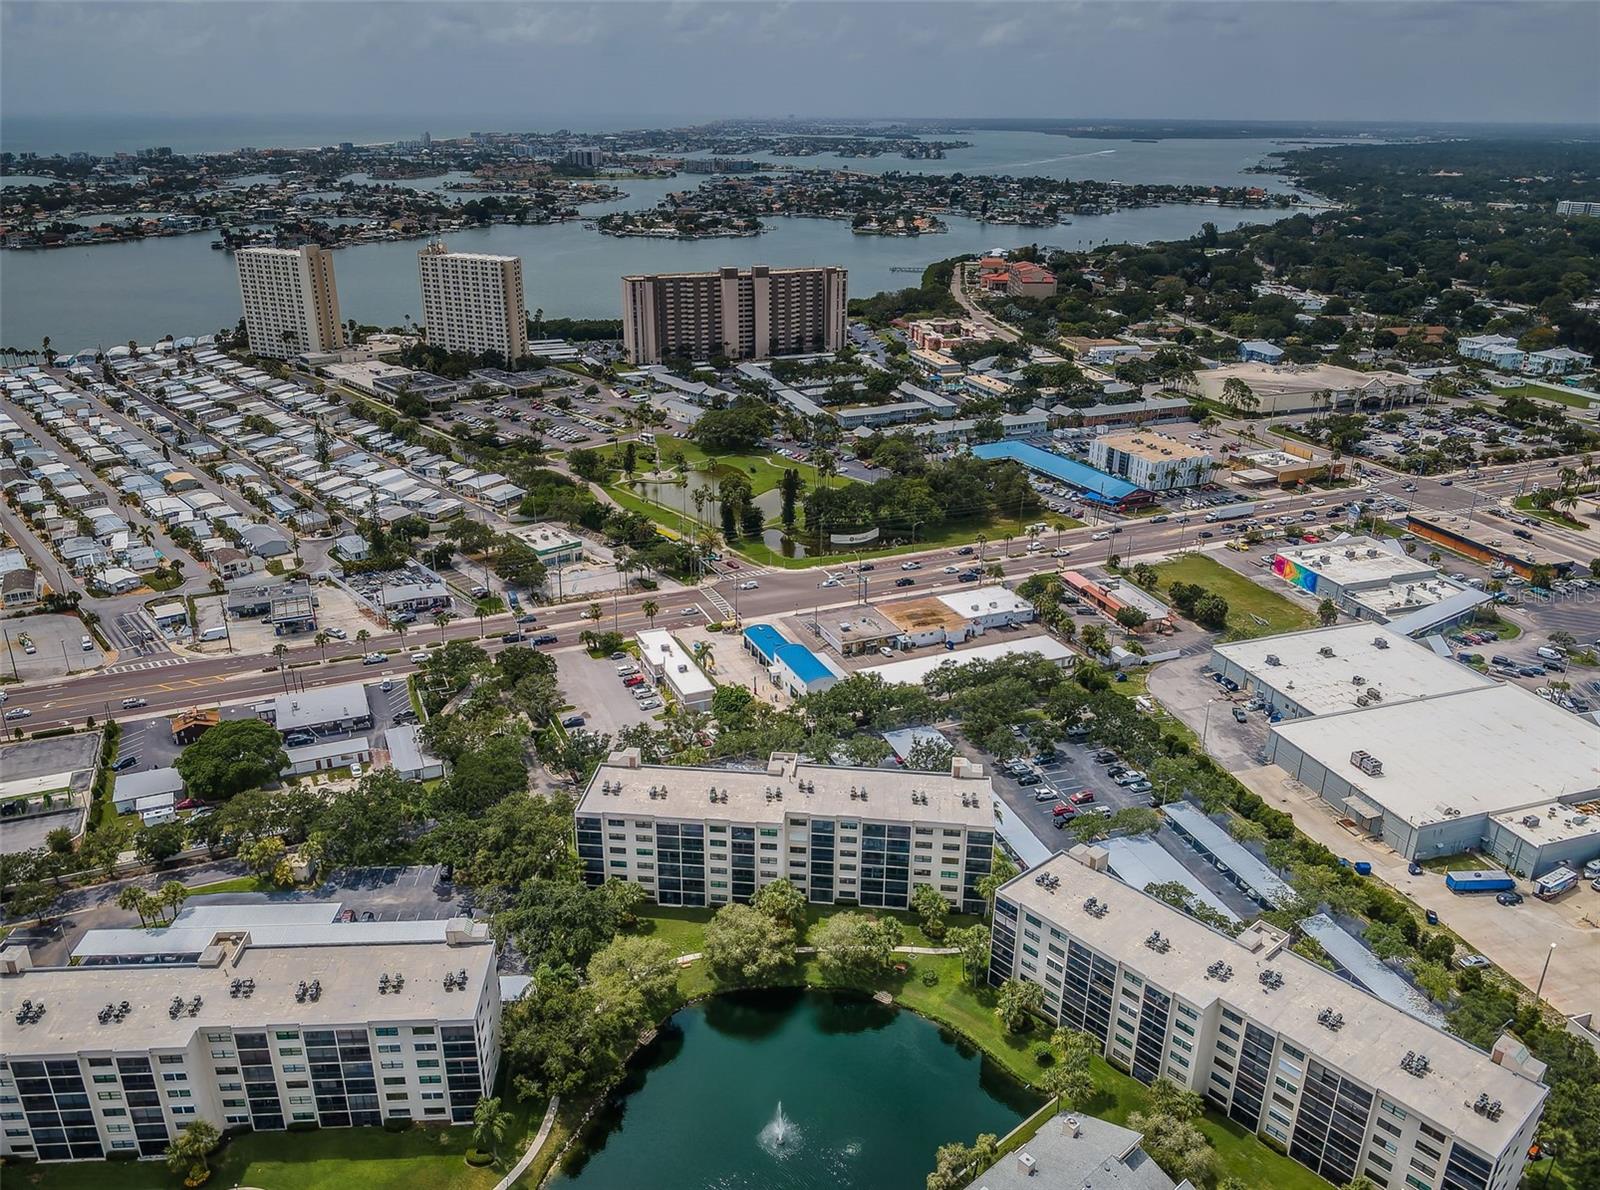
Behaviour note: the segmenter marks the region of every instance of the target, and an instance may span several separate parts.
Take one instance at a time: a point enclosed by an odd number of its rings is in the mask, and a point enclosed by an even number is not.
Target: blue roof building
[[[755,624],[743,629],[744,647],[752,653],[765,665],[770,666],[777,660],[778,650],[789,642],[777,629],[767,624]]]
[[[804,645],[792,642],[769,624],[754,624],[743,630],[744,647],[756,657],[767,670],[775,685],[793,697],[826,690],[843,676]]]
[[[973,456],[984,460],[1011,459],[1032,470],[1078,489],[1085,500],[1109,506],[1118,506],[1145,502],[1152,498],[1150,494],[1129,481],[1024,442],[1000,441],[974,446],[971,451]]]
[[[1239,349],[1239,359],[1244,362],[1256,362],[1268,364],[1279,364],[1284,356],[1284,350],[1269,342],[1262,340],[1250,340],[1241,343]]]

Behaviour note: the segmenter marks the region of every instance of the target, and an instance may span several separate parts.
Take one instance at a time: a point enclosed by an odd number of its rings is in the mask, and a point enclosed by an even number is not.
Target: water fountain
[[[785,1115],[780,1100],[773,1118],[764,1126],[758,1137],[758,1141],[763,1149],[773,1156],[780,1157],[793,1148],[794,1143],[798,1136],[798,1131],[791,1120]]]

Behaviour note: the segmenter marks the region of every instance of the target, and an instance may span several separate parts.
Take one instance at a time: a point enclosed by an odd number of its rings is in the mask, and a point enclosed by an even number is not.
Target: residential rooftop
[[[970,828],[992,827],[992,786],[981,767],[957,756],[949,773],[906,772],[874,767],[829,766],[803,761],[794,753],[774,753],[765,768],[739,770],[699,766],[643,765],[637,748],[613,753],[595,772],[578,805],[578,814],[645,813],[656,817],[741,822],[778,820],[785,812],[821,817],[961,823]]]
[[[1433,1028],[1289,950],[1282,932],[1258,922],[1234,940],[1170,906],[1062,853],[1005,885],[1001,893],[1024,910],[1055,924],[1104,954],[1123,959],[1165,989],[1203,1011],[1217,1000],[1338,1069],[1453,1132],[1483,1154],[1499,1154],[1540,1106],[1549,1089],[1525,1078],[1459,1038]],[[1497,1121],[1473,1111],[1472,1104],[1480,1091],[1501,1102],[1504,1111]],[[1431,1072],[1419,1078],[1402,1069],[1400,1061],[1408,1051],[1428,1057]],[[1150,932],[1157,930],[1170,946],[1157,957],[1141,945]],[[1347,1026],[1331,1030],[1317,1020],[1326,1007],[1343,1014]],[[1233,969],[1226,980],[1213,978],[1208,970],[1221,958]],[[1081,907],[1092,896],[1108,907],[1103,915],[1090,914]],[[1060,878],[1053,889],[1034,883],[1039,874]],[[1280,987],[1261,982],[1269,969],[1283,978]]]
[[[1490,814],[1573,798],[1600,790],[1600,728],[1587,718],[1563,712],[1516,685],[1494,685],[1280,723],[1272,728],[1282,739],[1341,777],[1388,812],[1416,827],[1474,814]],[[1383,774],[1371,777],[1350,762],[1351,753],[1361,749],[1382,763]]]
[[[451,933],[461,944],[375,942],[309,947],[292,944],[276,947],[254,945],[248,929],[240,928],[207,952],[197,964],[155,964],[113,969],[93,965],[26,969],[16,974],[0,974],[0,1012],[10,1021],[25,998],[45,1007],[45,1014],[30,1025],[7,1025],[7,1056],[70,1054],[85,1050],[130,1051],[185,1048],[198,1029],[257,1028],[270,1021],[309,1026],[345,1024],[375,1020],[427,1020],[473,1017],[486,980],[495,975],[495,950],[483,925],[457,918]],[[133,1009],[121,1022],[98,1023],[101,1009],[126,1000]],[[403,987],[379,994],[379,974],[404,975]],[[466,992],[444,989],[444,976],[466,970]],[[320,982],[319,999],[297,1000],[299,983]],[[231,995],[233,980],[254,979],[254,991],[249,997]],[[168,1014],[175,996],[199,1007],[194,1013]],[[0,954],[14,961],[26,948],[10,947]]]

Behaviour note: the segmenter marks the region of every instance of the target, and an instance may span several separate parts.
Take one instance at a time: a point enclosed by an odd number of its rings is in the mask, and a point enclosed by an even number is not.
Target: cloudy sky
[[[1592,2],[1325,3],[1306,0],[929,4],[907,0],[698,3],[325,2],[89,3],[0,0],[0,118],[205,114],[422,115],[445,127],[452,116],[499,116],[507,127],[547,127],[588,116],[695,118],[717,115],[1213,118],[1559,122],[1600,120],[1600,4]]]

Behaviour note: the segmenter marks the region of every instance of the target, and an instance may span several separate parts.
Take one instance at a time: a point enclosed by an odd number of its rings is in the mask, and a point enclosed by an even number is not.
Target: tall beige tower
[[[669,356],[703,359],[721,354],[731,359],[760,359],[778,355],[840,351],[846,335],[847,270],[835,267],[780,268],[758,265],[745,272],[731,266],[712,272],[624,276],[623,280],[623,333],[625,349],[635,364],[656,363]]]
[[[235,253],[246,329],[252,353],[264,357],[287,358],[304,353],[338,350],[345,342],[331,251],[319,246],[297,248],[246,248]]]
[[[449,252],[442,242],[435,241],[418,254],[423,317],[429,343],[452,351],[476,355],[495,350],[509,363],[526,355],[528,342],[521,258],[512,256]]]

